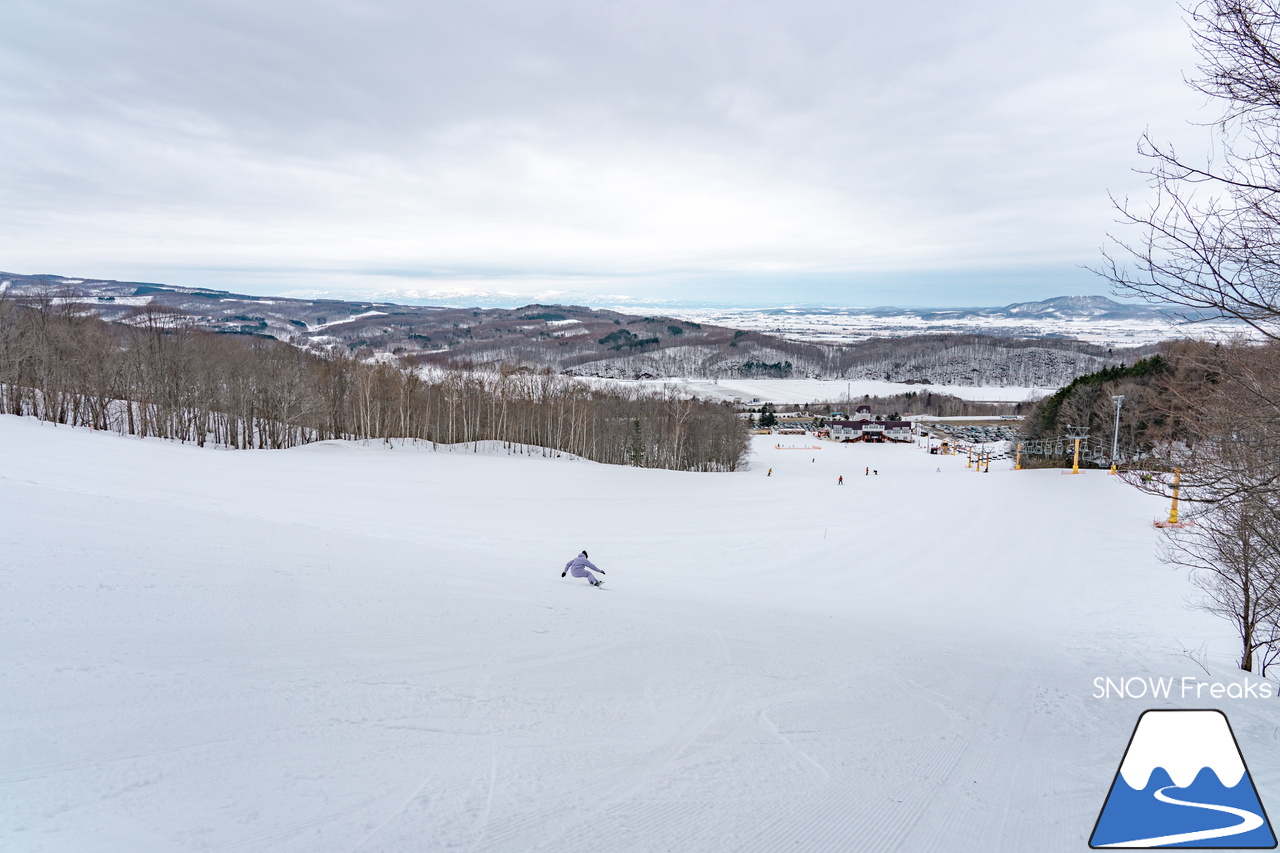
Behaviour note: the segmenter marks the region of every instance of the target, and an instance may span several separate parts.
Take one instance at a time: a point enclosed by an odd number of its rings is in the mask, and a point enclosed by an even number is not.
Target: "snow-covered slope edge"
[[[934,457],[908,446],[824,446],[799,438],[759,437],[750,470],[692,475],[531,455],[320,444],[286,451],[220,451],[0,417],[0,848],[47,853],[222,849],[298,853],[447,850],[555,851],[944,849],[951,851],[1081,850],[1143,703],[1092,699],[1097,675],[1202,675],[1176,649],[1206,643],[1215,662],[1232,653],[1228,628],[1182,605],[1190,585],[1154,561],[1151,519],[1165,507],[1102,474],[966,470],[963,457]],[[1230,719],[1246,750],[1272,736],[1270,703],[1236,702]],[[583,548],[608,573],[603,591],[558,576],[565,560]],[[1257,779],[1280,778],[1280,759],[1261,748],[1247,754]]]

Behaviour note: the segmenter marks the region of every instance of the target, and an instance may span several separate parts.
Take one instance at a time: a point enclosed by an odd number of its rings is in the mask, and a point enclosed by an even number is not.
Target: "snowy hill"
[[[1035,302],[1014,303],[997,310],[978,312],[997,317],[1030,317],[1060,319],[1152,320],[1168,317],[1163,312],[1141,305],[1122,304],[1103,296],[1063,296]]]
[[[0,849],[49,853],[227,850],[315,853],[455,851],[1062,851],[1083,849],[1138,714],[1153,704],[1204,708],[1204,702],[1095,700],[1096,676],[1204,675],[1176,649],[1208,642],[1212,662],[1228,660],[1233,644],[1226,624],[1184,608],[1188,582],[1155,561],[1152,521],[1165,507],[1102,473],[966,471],[963,457],[936,457],[909,446],[820,445],[805,437],[759,437],[750,471],[694,475],[460,446],[451,450],[328,442],[287,451],[224,451],[127,438],[3,416],[0,420],[0,721]],[[1237,700],[1227,709],[1264,799],[1280,777],[1271,704]],[[559,575],[564,562],[584,547],[608,574],[603,591]]]

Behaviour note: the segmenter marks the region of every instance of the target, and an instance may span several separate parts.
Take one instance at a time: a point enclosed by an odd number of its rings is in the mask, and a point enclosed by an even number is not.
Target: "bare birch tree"
[[[1205,507],[1196,514],[1196,525],[1172,531],[1161,558],[1167,562],[1190,570],[1192,580],[1201,593],[1195,605],[1229,621],[1235,628],[1241,644],[1239,666],[1246,671],[1255,671],[1256,653],[1276,643],[1280,625],[1280,543],[1277,539],[1277,507],[1247,494],[1239,499],[1224,500]],[[1264,666],[1274,655],[1264,654],[1260,656]]]

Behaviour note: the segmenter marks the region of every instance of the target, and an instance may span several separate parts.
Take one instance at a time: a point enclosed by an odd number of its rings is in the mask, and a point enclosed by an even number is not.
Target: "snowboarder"
[[[865,469],[864,474],[864,476],[868,476],[870,475],[870,471],[869,466]]]
[[[587,553],[584,549],[580,554],[567,563],[562,574],[563,579],[571,570],[574,577],[586,578],[592,586],[598,587],[604,582],[594,577],[590,570],[594,570],[602,575],[607,574],[589,561]]]
[[[772,468],[769,468],[767,473],[767,477],[771,477],[772,472]]]
[[[843,485],[843,477],[841,474],[838,479],[838,485]]]

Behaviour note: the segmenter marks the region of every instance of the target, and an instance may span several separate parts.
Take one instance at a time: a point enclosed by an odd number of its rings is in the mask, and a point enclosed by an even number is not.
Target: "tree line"
[[[732,377],[790,377],[860,379],[945,385],[1058,386],[1079,375],[1147,354],[1144,349],[1117,350],[1077,341],[1038,339],[1011,339],[973,335],[928,335],[872,340],[837,345],[788,340],[739,331],[740,337],[730,337],[726,331],[719,338],[704,336],[693,346],[673,343],[644,351],[628,350],[606,356],[582,342],[557,354],[515,344],[488,352],[488,357],[523,363],[545,362],[579,375],[624,378],[669,376]],[[443,360],[464,358],[460,353],[439,353],[430,358]]]
[[[1200,343],[1179,341],[1161,345],[1161,352],[1127,365],[1109,367],[1079,377],[1034,405],[1021,428],[1022,437],[1027,440],[1060,439],[1073,429],[1086,429],[1091,441],[1106,446],[1108,453],[1115,444],[1123,463],[1152,464],[1154,448],[1164,445],[1178,434],[1184,413],[1172,401],[1177,397],[1169,389],[1185,386],[1192,378]],[[1123,396],[1117,433],[1116,407],[1114,396]]]
[[[966,400],[953,395],[923,388],[919,391],[909,391],[893,395],[850,397],[820,404],[829,411],[832,405],[850,419],[858,406],[867,405],[876,414],[927,415],[940,417],[1021,415],[1032,409],[1036,403],[1027,401],[1015,402],[983,402]]]
[[[1165,563],[1190,570],[1197,606],[1231,621],[1239,638],[1238,664],[1243,670],[1266,672],[1280,657],[1280,338],[1276,339],[1222,342],[1180,341],[1163,345],[1159,353],[1130,365],[1106,369],[1081,377],[1039,403],[1024,423],[1024,438],[1059,439],[1071,428],[1088,427],[1090,439],[1110,450],[1114,437],[1119,448],[1118,471],[1129,484],[1169,499],[1176,484],[1181,502],[1180,527],[1170,528],[1159,549]],[[1113,395],[1124,395],[1117,434]],[[1070,465],[1070,455],[1046,461],[1051,466]],[[1024,453],[1023,467],[1036,466]]]
[[[360,360],[345,352],[312,353],[264,336],[216,334],[193,329],[186,314],[156,306],[144,306],[120,323],[104,323],[70,300],[44,293],[33,297],[0,298],[0,413],[35,416],[43,420],[123,433],[244,449],[281,449],[321,440],[417,439],[442,444],[490,441],[567,453],[600,462],[695,471],[733,471],[743,464],[749,441],[741,421],[729,406],[662,393],[595,387],[550,372],[437,370],[413,369],[390,360]]]
[[[1138,145],[1153,192],[1144,199],[1115,199],[1121,225],[1098,271],[1120,292],[1182,309],[1186,316],[1230,317],[1252,328],[1255,343],[1187,344],[1168,368],[1146,382],[1155,392],[1148,407],[1162,419],[1145,439],[1150,456],[1128,476],[1138,487],[1168,495],[1175,471],[1192,510],[1171,529],[1162,554],[1167,563],[1187,569],[1201,591],[1200,606],[1229,620],[1238,632],[1240,669],[1265,672],[1280,656],[1280,82],[1280,3],[1275,0],[1205,0],[1185,7],[1200,63],[1187,82],[1220,109],[1212,152],[1197,158],[1144,136]]]
[[[1193,580],[1203,593],[1198,604],[1235,624],[1240,640],[1240,668],[1265,673],[1280,656],[1280,339],[1263,342],[1185,345],[1177,358],[1154,378],[1146,415],[1157,427],[1148,431],[1146,453],[1125,472],[1126,479],[1144,490],[1168,496],[1176,478],[1183,504],[1182,527],[1171,530],[1161,553],[1167,563],[1191,570]]]

